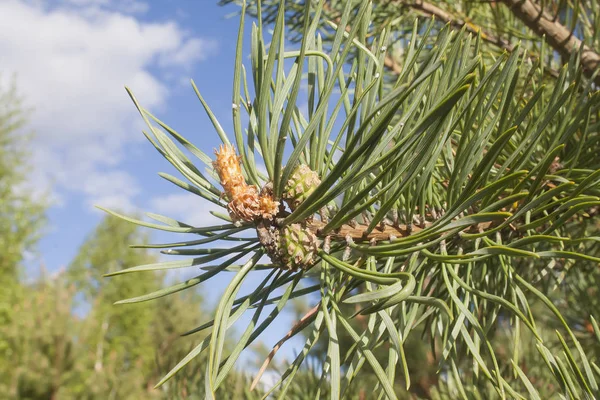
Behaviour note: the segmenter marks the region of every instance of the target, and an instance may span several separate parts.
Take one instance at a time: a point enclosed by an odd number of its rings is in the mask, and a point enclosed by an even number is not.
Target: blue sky
[[[217,6],[216,1],[179,1],[176,9],[168,1],[122,2],[103,0],[64,0],[50,2],[0,1],[1,49],[0,63],[3,79],[14,76],[27,106],[33,108],[29,127],[35,131],[32,181],[38,195],[46,195],[52,202],[48,231],[39,248],[41,259],[50,270],[67,265],[86,235],[103,215],[93,208],[94,204],[130,211],[146,210],[161,213],[171,212],[195,222],[203,222],[206,214],[195,200],[157,176],[156,172],[170,168],[140,134],[144,125],[123,87],[128,85],[142,104],[192,140],[209,154],[218,143],[218,138],[189,84],[190,77],[194,80],[226,128],[230,125],[232,68],[238,18],[224,18],[237,8]]]
[[[33,109],[29,126],[36,134],[31,146],[31,175],[28,183],[36,196],[43,196],[53,203],[48,212],[49,224],[38,248],[38,254],[28,260],[28,274],[35,274],[41,263],[51,272],[66,266],[103,215],[94,205],[131,212],[148,211],[166,215],[194,224],[205,225],[214,222],[206,202],[179,189],[158,176],[157,171],[175,172],[142,136],[143,123],[124,89],[125,84],[132,89],[140,103],[196,144],[209,155],[220,142],[188,82],[193,79],[226,130],[230,132],[232,80],[238,17],[225,18],[238,9],[234,6],[218,7],[217,1],[181,0],[175,2],[164,0],[68,0],[34,1],[0,0],[0,79],[5,82],[14,77],[27,106]],[[231,275],[227,275],[202,288],[208,301],[214,305]],[[271,344],[286,332],[292,322],[287,315],[264,340]],[[154,234],[155,240],[178,241],[181,237]],[[174,277],[180,279],[198,274],[195,269]]]

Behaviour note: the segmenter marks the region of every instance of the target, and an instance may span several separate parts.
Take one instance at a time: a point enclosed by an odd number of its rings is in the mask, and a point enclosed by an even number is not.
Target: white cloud
[[[203,50],[207,47],[206,41],[199,39],[189,39],[182,46],[176,49],[176,51],[167,52],[161,55],[160,65],[164,67],[175,66],[190,65],[197,60],[199,54],[203,54]],[[210,43],[208,43],[209,47]]]
[[[122,171],[116,170],[109,170],[98,173],[89,175],[82,184],[81,189],[91,200],[89,203],[90,206],[97,204],[109,209],[118,210],[126,212],[135,210],[136,208],[132,203],[131,199],[140,192],[137,182],[128,174]]]
[[[0,2],[0,78],[5,80],[15,73],[18,89],[33,109],[30,122],[36,133],[33,150],[33,185],[39,187],[53,183],[57,199],[70,192],[84,195],[87,202],[107,202],[125,209],[130,208],[132,198],[139,190],[134,178],[120,169],[126,145],[140,139],[140,118],[123,88],[126,83],[145,107],[156,109],[165,106],[171,89],[160,81],[186,70],[206,57],[214,46],[211,41],[191,36],[175,22],[144,22],[127,13],[144,11],[145,3],[133,0],[118,2],[111,0],[64,0],[58,7],[48,8],[37,2],[6,0]]]
[[[100,8],[108,8],[122,12],[129,13],[144,13],[148,11],[149,7],[147,3],[141,1],[133,0],[65,0],[65,4],[70,4],[76,6],[81,6],[89,8],[91,7]]]

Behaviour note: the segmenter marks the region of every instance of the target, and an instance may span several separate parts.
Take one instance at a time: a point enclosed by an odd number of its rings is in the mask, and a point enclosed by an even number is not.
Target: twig
[[[576,37],[567,27],[556,21],[541,8],[529,0],[501,0],[511,11],[520,20],[533,31],[540,36],[544,36],[547,43],[562,56],[568,58],[574,53],[577,53],[582,45],[582,41]],[[591,77],[600,67],[600,54],[584,44],[581,56],[581,65],[586,76]],[[594,82],[600,85],[600,74],[595,76]]]
[[[400,238],[415,234],[432,225],[432,223],[427,221],[423,224],[423,228],[415,225],[411,227],[401,224],[394,226],[386,224],[382,229],[374,229],[368,234],[366,234],[368,226],[360,224],[353,226],[345,224],[339,229],[325,233],[332,238],[330,239],[344,241],[349,237],[354,241],[369,241],[373,240],[380,241],[386,241],[392,238]],[[307,223],[308,228],[318,236],[326,224],[319,221],[314,220]],[[493,222],[478,223],[464,229],[477,232],[480,229],[486,230],[491,226]]]
[[[394,5],[407,7],[412,9],[427,17],[434,17],[439,21],[449,24],[454,30],[459,30],[465,27],[467,31],[475,35],[480,34],[482,40],[508,52],[512,52],[515,47],[512,43],[474,24],[467,20],[464,20],[430,3],[419,0],[410,2],[401,0],[392,0],[388,2]],[[559,77],[559,72],[553,69],[545,69],[546,73],[555,78]],[[530,56],[536,58],[535,54]]]
[[[288,332],[273,348],[263,363],[257,375],[253,381],[250,388],[251,392],[255,388],[265,371],[277,352],[281,347],[284,343],[300,331],[310,323],[312,319],[316,314],[320,307],[320,303],[306,313]]]

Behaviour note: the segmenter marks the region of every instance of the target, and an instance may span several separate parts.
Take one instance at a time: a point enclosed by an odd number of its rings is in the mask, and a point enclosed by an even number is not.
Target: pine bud
[[[283,198],[285,199],[292,211],[294,210],[313,193],[316,188],[321,182],[317,173],[311,170],[307,165],[301,164],[294,171],[291,177],[284,188]]]
[[[220,181],[229,200],[232,200],[239,191],[245,189],[246,183],[242,173],[240,162],[240,157],[238,157],[233,146],[231,145],[221,145],[218,150],[215,150],[216,160],[212,163],[219,177]]]
[[[228,210],[231,216],[234,221],[251,221],[261,219],[272,219],[274,215],[278,212],[279,203],[273,200],[272,194],[268,193],[259,193],[256,186],[247,184],[241,170],[240,159],[237,155],[232,145],[221,145],[219,149],[215,150],[216,160],[213,165],[219,177],[220,181],[228,200]]]
[[[308,229],[299,224],[291,224],[282,229],[280,235],[280,243],[279,250],[281,259],[285,266],[294,270],[298,268],[307,269],[315,263],[319,244],[317,237]]]

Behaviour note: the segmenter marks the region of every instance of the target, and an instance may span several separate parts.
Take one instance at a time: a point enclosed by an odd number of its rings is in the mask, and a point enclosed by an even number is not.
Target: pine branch
[[[219,388],[241,353],[285,309],[288,299],[320,293],[320,310],[308,312],[273,349],[261,371],[289,337],[308,330],[327,333],[327,355],[317,389],[340,399],[365,365],[372,370],[382,395],[395,399],[396,365],[401,365],[408,391],[410,367],[404,348],[406,338],[421,324],[434,351],[439,342],[440,368],[452,367],[452,379],[437,382],[439,388],[494,391],[516,398],[526,389],[532,398],[550,398],[544,386],[540,396],[519,367],[519,345],[507,350],[495,342],[496,328],[509,322],[516,338],[525,329],[548,366],[540,373],[527,372],[535,379],[542,375],[576,398],[593,397],[598,388],[587,354],[550,296],[552,289],[542,279],[574,262],[599,263],[595,238],[586,229],[590,210],[600,205],[600,172],[595,160],[600,92],[589,94],[589,81],[580,79],[580,68],[565,68],[560,85],[548,88],[515,48],[494,60],[486,55],[493,46],[483,46],[468,33],[482,31],[464,21],[459,32],[450,13],[424,31],[411,21],[419,11],[398,0],[390,0],[371,9],[370,2],[327,2],[296,2],[267,0],[263,3],[242,4],[234,74],[233,108],[235,142],[231,141],[195,86],[196,92],[223,143],[214,160],[132,99],[149,128],[148,141],[190,182],[168,179],[179,187],[227,209],[223,225],[198,227],[164,216],[148,213],[157,223],[121,217],[139,225],[171,232],[200,234],[206,238],[175,244],[186,248],[168,253],[200,257],[136,266],[112,274],[194,267],[218,260],[194,280],[207,281],[224,271],[236,272],[221,299],[213,320],[190,332],[211,328],[211,332],[158,383],[164,383],[205,350],[209,357],[206,386],[211,393]],[[542,304],[561,330],[562,357],[546,345],[531,308]],[[401,72],[393,86],[384,81],[383,67],[399,68],[384,57],[391,42],[402,48]],[[252,26],[251,73],[246,75],[243,52],[244,17],[248,12],[258,17],[259,23]],[[227,357],[223,346],[238,318],[251,311],[253,320]],[[272,270],[248,295],[237,296],[255,270]],[[317,339],[306,342],[301,356],[287,370],[297,372],[307,355],[322,352],[315,345]],[[368,323],[355,325],[343,304],[355,305]],[[194,247],[221,239],[247,242],[236,247]],[[272,389],[291,387],[295,372],[285,373]],[[305,114],[296,96],[306,82],[308,100]],[[275,304],[275,310],[256,327],[266,304]],[[166,295],[192,285],[187,281],[163,290]],[[300,44],[300,51],[285,51],[287,39]],[[414,0],[410,3],[432,13],[439,11]],[[350,351],[340,345],[341,334],[350,338]],[[205,173],[188,156],[189,152],[207,167]],[[267,167],[268,178],[256,171],[260,161]],[[321,25],[324,19],[338,22],[333,30]],[[387,361],[377,353],[386,346],[390,352]],[[516,17],[509,16],[510,23],[525,28]],[[247,255],[253,257],[242,265],[234,264]],[[265,254],[272,262],[258,263]],[[571,362],[580,359],[583,371]],[[307,278],[311,285],[296,286]],[[274,29],[265,36],[267,23]],[[242,128],[243,113],[249,126]]]
[[[506,40],[471,22],[450,13],[446,10],[442,9],[431,3],[420,0],[409,2],[401,0],[388,0],[388,4],[400,6],[408,7],[428,18],[433,17],[439,21],[450,25],[454,30],[460,30],[464,28],[469,32],[475,35],[480,34],[481,39],[486,42],[508,52],[512,52],[515,48],[513,44]],[[388,60],[391,56],[386,56],[385,65],[392,73],[397,74],[401,71],[396,62],[392,60]],[[559,72],[554,69],[544,69],[547,74],[555,78],[559,77]],[[534,54],[530,56],[537,58]]]
[[[563,57],[568,58],[574,53],[577,53],[582,45],[582,41],[574,36],[573,32],[549,15],[537,5],[529,0],[500,0],[510,9],[512,13],[537,34],[545,37],[546,42]],[[600,54],[590,47],[583,45],[583,50],[581,56],[581,62],[584,72],[587,77],[591,77],[600,67]],[[596,84],[600,84],[600,75],[596,75],[594,79]]]
[[[439,21],[449,25],[455,30],[460,30],[464,28],[469,32],[475,35],[480,34],[481,39],[490,44],[508,52],[512,52],[516,47],[508,41],[469,21],[467,21],[431,3],[420,0],[409,2],[401,0],[387,0],[387,5],[403,7],[408,7],[422,15],[429,18],[434,18]],[[386,54],[384,58],[384,64],[388,71],[394,75],[398,75],[402,72],[402,68],[391,54]],[[546,73],[555,78],[559,77],[559,72],[554,69],[545,69]],[[333,11],[328,2],[325,2],[324,11],[331,13]],[[337,24],[340,18],[338,16],[334,20]]]
[[[368,225],[360,224],[349,225],[345,223],[343,226],[327,235],[336,240],[344,240],[349,237],[354,241],[386,241],[409,236],[419,233],[424,229],[431,226],[432,222],[425,222],[422,226],[410,225],[410,226],[402,224],[394,225],[385,224],[369,232]],[[317,220],[307,222],[308,229],[318,236],[322,236],[319,232],[324,228],[326,224]],[[485,222],[472,225],[466,228],[465,231],[476,232],[488,229],[492,224],[492,222]]]
[[[451,14],[445,10],[438,7],[433,4],[420,0],[412,2],[407,2],[400,0],[391,0],[390,4],[404,5],[413,9],[428,17],[433,17],[442,22],[450,24],[454,29],[459,30],[466,26],[467,31],[476,34],[481,33],[481,38],[485,41],[509,52],[514,51],[514,45],[507,41],[485,30],[480,27]]]

